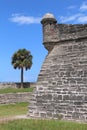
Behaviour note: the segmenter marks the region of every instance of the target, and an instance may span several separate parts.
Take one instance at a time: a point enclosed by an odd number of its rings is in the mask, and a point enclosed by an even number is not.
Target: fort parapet
[[[29,106],[29,111],[28,116],[32,117],[43,118],[57,119],[70,120],[76,120],[83,121],[87,122],[87,24],[74,24],[76,25],[68,24],[58,24],[57,21],[53,15],[48,13],[43,18],[41,22],[42,23],[43,31],[43,43],[45,47],[48,51],[48,55],[47,55],[43,64],[37,81],[36,88],[33,93],[32,96]]]

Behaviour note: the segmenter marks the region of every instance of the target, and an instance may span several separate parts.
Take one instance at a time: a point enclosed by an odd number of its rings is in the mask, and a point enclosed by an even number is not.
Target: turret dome
[[[41,22],[42,24],[47,21],[51,21],[55,23],[57,22],[53,14],[51,13],[46,13],[43,17]]]
[[[55,19],[54,15],[50,13],[46,13],[43,17],[43,19],[50,18],[51,18]]]

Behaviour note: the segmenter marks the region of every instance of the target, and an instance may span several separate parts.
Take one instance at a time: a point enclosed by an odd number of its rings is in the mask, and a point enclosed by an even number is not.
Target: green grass
[[[21,115],[26,114],[28,110],[28,105],[30,104],[25,102],[23,103],[19,103],[6,105],[0,105],[0,117],[10,116]],[[0,128],[0,130],[1,130],[1,129]]]
[[[54,120],[37,120],[27,119],[23,120],[23,119],[21,120],[17,120],[8,122],[1,124],[0,125],[0,130],[87,130],[87,124],[83,124],[77,123],[69,122]]]
[[[32,92],[34,88],[32,87],[30,88],[10,88],[0,89],[0,94],[8,93],[12,93],[25,92]]]
[[[72,122],[55,120],[39,120],[35,119],[37,120],[33,119],[20,119],[12,121],[7,121],[7,120],[2,123],[0,123],[0,130],[87,130],[87,124],[76,123]],[[0,117],[9,117],[19,115],[23,115],[27,113],[28,111],[28,105],[30,104],[26,103],[15,103],[17,104],[4,105],[0,105]]]
[[[0,123],[0,130],[87,130],[87,124],[75,123],[77,122],[73,123],[75,122],[68,122],[56,120],[39,120],[35,119],[37,120],[29,119],[20,119],[12,121],[7,121],[3,123]],[[28,111],[28,105],[30,104],[26,103],[15,103],[17,104],[1,105],[0,106],[0,118],[13,116],[19,115],[23,115],[27,113]]]

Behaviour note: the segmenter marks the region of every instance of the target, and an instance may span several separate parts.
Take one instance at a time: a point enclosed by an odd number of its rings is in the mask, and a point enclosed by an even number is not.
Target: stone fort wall
[[[52,14],[46,14],[43,18],[41,22],[43,26],[43,43],[45,47],[48,51],[48,55],[46,57],[41,69],[36,86],[36,88],[33,93],[32,96],[30,103],[28,116],[32,117],[43,118],[57,119],[68,120],[76,120],[83,121],[87,122],[87,26],[86,24],[82,25],[73,25],[57,24],[56,20]]]
[[[24,102],[29,102],[31,94],[31,92],[25,92],[21,93],[12,93],[4,94],[0,94],[0,104],[10,104]]]
[[[21,83],[17,82],[0,82],[0,89],[9,88],[20,88],[21,87]],[[24,84],[24,88],[33,87],[35,87],[35,83],[28,82],[24,82],[23,86]]]
[[[31,94],[31,92],[22,92],[24,93],[20,92],[22,93],[12,93],[4,94],[0,94],[0,104],[9,104],[21,102],[29,102]],[[21,83],[17,83],[13,82],[15,83],[11,82],[13,83],[9,82],[4,82],[2,83],[1,81],[0,85],[0,89],[11,88],[20,88],[21,87]],[[33,87],[35,87],[35,83],[31,83],[27,82],[25,83],[24,84],[24,88]]]

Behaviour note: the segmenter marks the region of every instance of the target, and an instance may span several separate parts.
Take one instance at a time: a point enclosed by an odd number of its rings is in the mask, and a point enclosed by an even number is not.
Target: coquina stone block
[[[45,59],[43,64],[37,81],[36,88],[34,91],[30,102],[28,116],[32,117],[43,118],[57,119],[70,120],[76,120],[83,121],[87,122],[87,24],[78,24],[74,25],[70,24],[58,24],[56,19],[55,18],[52,14],[47,13],[43,18],[41,22],[42,23],[43,31],[43,43],[46,49],[48,50],[48,54]]]

